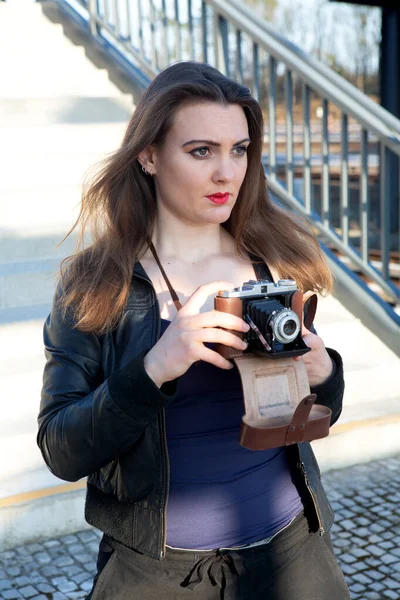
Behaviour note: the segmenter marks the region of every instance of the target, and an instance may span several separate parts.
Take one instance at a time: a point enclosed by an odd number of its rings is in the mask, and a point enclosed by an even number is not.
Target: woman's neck
[[[187,263],[193,264],[203,261],[212,256],[226,254],[231,254],[234,250],[234,240],[226,230],[218,224],[209,224],[203,225],[189,224],[176,220],[168,220],[168,223],[156,221],[152,240],[159,256],[165,260],[177,258]]]

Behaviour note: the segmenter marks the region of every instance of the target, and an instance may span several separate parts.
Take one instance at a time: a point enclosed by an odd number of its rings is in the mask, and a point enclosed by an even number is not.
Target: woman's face
[[[220,224],[228,219],[235,204],[247,170],[247,148],[250,142],[247,122],[244,111],[240,106],[232,104],[225,106],[210,101],[182,106],[177,112],[163,145],[152,148],[150,168],[154,175],[159,213],[165,210],[183,222],[197,224]]]

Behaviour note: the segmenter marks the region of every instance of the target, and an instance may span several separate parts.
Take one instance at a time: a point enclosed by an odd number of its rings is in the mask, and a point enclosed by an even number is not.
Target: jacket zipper
[[[316,513],[319,525],[318,533],[322,536],[325,532],[323,527],[322,525],[322,521],[320,513],[317,504],[315,500],[314,495],[309,482],[306,471],[304,463],[300,460],[297,464],[298,467],[301,471],[307,488],[311,497]]]
[[[169,459],[167,443],[166,426],[166,412],[164,407],[162,410],[162,418],[161,425],[163,434],[164,450],[164,462],[166,477],[165,493],[164,498],[163,517],[162,521],[163,529],[163,548],[161,554],[161,558],[164,558],[166,554],[166,547],[167,525],[167,508],[169,496],[170,482],[170,463]]]
[[[167,440],[166,427],[166,412],[165,408],[161,408],[161,419],[160,424],[163,446],[164,471],[165,475],[164,498],[162,514],[162,530],[163,534],[162,541],[162,549],[160,553],[161,558],[164,558],[166,554],[167,521],[167,508],[169,496],[170,480],[170,465]],[[160,312],[159,303],[154,291],[154,287],[153,289],[157,314],[157,319],[156,342],[160,339]]]
[[[164,491],[164,500],[162,514],[162,529],[163,533],[162,542],[162,549],[160,553],[160,558],[164,558],[166,554],[167,519],[167,508],[169,496],[170,482],[170,464],[168,450],[166,428],[166,413],[165,408],[161,408],[161,416],[160,427],[163,446],[165,482]],[[157,326],[155,339],[155,343],[160,339],[160,311],[159,304],[152,282],[146,277],[138,273],[134,273],[134,276],[146,282],[150,285],[155,301],[157,321]]]

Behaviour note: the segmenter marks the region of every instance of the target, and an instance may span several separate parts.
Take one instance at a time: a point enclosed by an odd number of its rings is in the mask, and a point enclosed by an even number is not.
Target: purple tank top
[[[236,368],[227,372],[203,361],[194,365],[178,380],[177,398],[166,410],[167,441],[170,464],[170,488],[167,509],[167,544],[172,547],[191,549],[211,549],[246,545],[270,537],[288,524],[303,508],[299,494],[292,480],[286,448],[261,451],[250,451],[239,445],[239,434],[243,409],[243,398],[239,373]],[[162,320],[162,332],[168,327],[169,321]]]

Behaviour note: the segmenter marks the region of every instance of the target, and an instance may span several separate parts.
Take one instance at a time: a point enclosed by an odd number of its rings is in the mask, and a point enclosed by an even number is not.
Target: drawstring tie
[[[213,585],[218,585],[221,589],[225,589],[234,583],[237,577],[243,574],[245,570],[242,564],[240,556],[235,552],[232,551],[228,554],[221,554],[218,552],[212,556],[205,556],[196,563],[189,575],[181,585],[189,589],[193,590],[202,582],[204,577],[208,574],[210,580]]]

